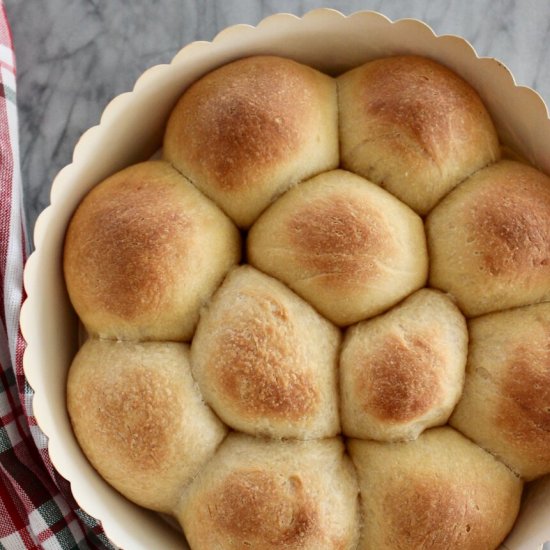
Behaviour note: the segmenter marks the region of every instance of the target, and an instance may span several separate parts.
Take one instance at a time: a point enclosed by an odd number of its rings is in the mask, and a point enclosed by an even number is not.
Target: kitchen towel
[[[100,524],[80,509],[71,494],[69,483],[55,471],[49,458],[46,438],[37,425],[32,410],[32,391],[25,379],[22,362],[25,345],[19,329],[19,311],[24,298],[23,285],[23,269],[26,245],[18,144],[18,131],[16,98],[15,59],[11,34],[3,2],[0,6],[0,283],[0,352],[0,549],[11,550],[41,549],[54,550],[98,548],[104,549],[114,548],[106,538]]]

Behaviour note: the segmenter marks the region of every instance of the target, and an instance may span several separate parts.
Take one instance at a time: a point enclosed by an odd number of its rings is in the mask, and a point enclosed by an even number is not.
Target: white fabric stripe
[[[13,51],[5,45],[4,44],[0,44],[0,61],[1,61],[9,65],[13,68],[14,66],[14,58]]]
[[[34,425],[30,425],[30,431],[36,445],[39,450],[46,450],[48,443],[48,439],[38,426]],[[27,406],[27,410],[32,411],[32,401],[31,404]]]
[[[15,172],[19,173],[18,158],[18,135],[16,106],[8,101],[4,102],[7,110],[8,126],[10,141],[14,163],[14,170],[12,177],[12,187],[14,182]],[[5,371],[10,364],[15,368],[15,355],[11,353],[9,326],[5,328],[0,318],[0,335],[5,333],[8,338],[7,343],[4,338],[0,336],[0,362]],[[3,306],[6,313],[6,320],[8,325],[13,325],[13,311],[8,318],[7,310],[13,310],[13,307],[7,307],[11,300],[12,291],[14,286],[14,281],[17,285],[17,281],[12,278],[12,282],[9,282],[10,277],[7,276],[10,244],[8,242],[8,257],[6,263],[6,277],[4,281],[4,302]],[[21,300],[22,287],[22,280],[14,290],[19,292],[19,301]],[[14,123],[16,127],[15,134],[10,130]],[[20,304],[18,302],[16,315],[18,319]],[[9,209],[13,212],[13,194],[12,196],[12,202]],[[1,48],[6,46],[0,45],[0,59],[1,57]],[[6,288],[10,288],[9,295],[6,292]],[[19,185],[21,185],[21,179],[19,175]],[[10,226],[10,242],[12,238]],[[20,258],[18,263],[22,264],[22,259]],[[15,117],[15,123],[12,121],[14,115]],[[9,218],[13,218],[12,213]],[[15,163],[17,158],[17,166]],[[1,71],[2,76],[4,71]]]
[[[84,540],[84,534],[76,519],[68,523],[67,522],[67,527],[71,533],[77,543],[79,543]],[[60,541],[56,537],[54,533],[52,536],[46,539],[41,542],[41,548],[44,550],[61,550]],[[89,547],[86,544],[85,548]]]
[[[9,448],[13,449],[15,447],[22,441],[22,438],[15,420],[13,420],[6,424],[3,429],[7,437],[7,441],[9,444]],[[1,452],[8,450],[3,446],[6,441],[5,436],[2,436],[2,441],[0,445]]]
[[[0,544],[4,545],[5,549],[16,550],[27,550],[22,538],[21,537],[18,532],[16,532],[4,537],[0,537]]]
[[[16,79],[14,74],[11,70],[4,68],[6,67],[1,67],[1,72],[2,82],[9,88],[11,88],[15,93],[16,85]]]
[[[35,509],[29,515],[29,524],[33,533],[38,539],[42,538],[41,547],[44,550],[60,550],[60,542],[55,533],[43,539],[44,535],[50,527],[47,520],[52,518],[47,518],[43,516],[43,510]],[[84,534],[77,520],[74,519],[67,523],[67,527],[76,541],[79,542],[84,538]],[[61,517],[66,518],[71,510],[64,499],[60,494],[56,494],[52,497],[59,510]]]
[[[9,136],[12,148],[13,164],[13,175],[9,235],[8,249],[6,261],[6,269],[4,283],[4,306],[6,321],[6,330],[8,338],[9,352],[14,369],[16,364],[16,350],[19,327],[19,316],[22,297],[23,275],[23,261],[22,238],[23,226],[22,197],[22,185],[19,161],[18,123],[16,106],[6,100]]]
[[[33,532],[38,539],[40,534],[47,530],[49,527],[45,519],[42,515],[39,509],[35,509],[30,512],[28,519],[30,528]]]

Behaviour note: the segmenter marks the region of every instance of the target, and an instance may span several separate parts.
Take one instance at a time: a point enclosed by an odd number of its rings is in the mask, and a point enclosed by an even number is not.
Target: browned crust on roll
[[[482,115],[482,105],[476,92],[460,77],[445,67],[425,58],[414,56],[399,56],[373,61],[367,66],[359,83],[361,92],[358,98],[359,104],[368,119],[378,119],[394,129],[393,133],[383,134],[374,137],[386,139],[398,147],[401,142],[403,132],[412,138],[407,144],[416,148],[421,154],[438,163],[451,146],[451,135],[454,140],[465,141],[469,136],[469,129],[461,118],[471,116],[472,106],[476,115]]]
[[[382,312],[425,284],[428,265],[424,231],[421,218],[393,196],[367,180],[344,170],[333,170],[319,175],[290,189],[263,213],[250,230],[247,242],[248,262],[284,282],[328,319],[341,326],[349,325]]]
[[[290,186],[316,174],[336,167],[339,159],[336,84],[334,79],[312,68],[289,59],[271,56],[253,56],[229,63],[209,73],[193,84],[185,91],[172,112],[168,121],[164,141],[164,157],[225,211],[241,227],[248,227],[268,205]]]
[[[169,159],[177,164],[178,150],[184,150],[189,162],[204,165],[217,185],[224,190],[234,190],[251,184],[250,173],[285,160],[291,152],[299,146],[303,138],[300,129],[307,124],[311,112],[309,107],[313,97],[312,90],[305,85],[313,82],[308,78],[310,69],[288,59],[264,56],[238,60],[220,68],[193,84],[184,94],[175,109],[167,129],[166,152]],[[182,120],[179,113],[185,113],[186,118]],[[220,89],[220,83],[224,83],[225,89]]]
[[[363,407],[365,411],[385,421],[408,421],[425,413],[439,400],[442,389],[439,379],[440,362],[429,340],[416,335],[408,341],[395,335],[389,335],[379,348],[365,357],[365,368],[357,381],[359,393],[364,399]]]
[[[349,71],[338,78],[340,114],[339,118],[342,166],[365,177],[387,189],[420,214],[427,214],[438,201],[454,187],[477,170],[497,160],[500,155],[498,138],[490,117],[476,91],[462,78],[441,64],[426,58],[409,55],[377,59]]]
[[[204,368],[215,368],[218,373],[220,388],[235,403],[240,403],[240,412],[246,416],[268,415],[274,417],[298,420],[306,415],[315,413],[319,405],[319,395],[311,372],[301,372],[300,367],[301,358],[293,353],[292,343],[296,336],[292,326],[294,322],[283,303],[275,298],[250,291],[246,292],[253,301],[256,311],[255,315],[248,318],[234,318],[226,331],[221,332],[218,340],[214,343],[216,351],[210,356],[217,366],[210,365]],[[258,315],[262,310],[265,315]]]
[[[381,441],[415,440],[426,428],[446,423],[462,392],[467,352],[468,333],[465,319],[449,297],[434,289],[421,289],[383,315],[361,322],[347,330],[341,352],[339,366],[343,432],[348,436]]]
[[[109,177],[94,188],[79,205],[68,227],[64,250],[64,273],[71,302],[89,332],[99,337],[128,340],[162,340],[183,341],[191,338],[202,305],[218,286],[228,269],[238,261],[240,254],[240,236],[235,226],[215,205],[167,163],[162,161],[147,161],[129,167]]]
[[[451,428],[444,427],[427,430],[416,441],[387,444],[379,442],[354,440],[349,441],[348,448],[358,472],[362,500],[363,530],[359,550],[445,550],[457,548],[464,550],[492,550],[497,548],[511,528],[518,513],[523,484],[504,464]]]
[[[86,197],[70,223],[65,243],[65,265],[70,293],[78,295],[78,300],[102,309],[123,319],[139,317],[146,311],[155,309],[161,299],[165,288],[173,283],[177,274],[166,268],[179,257],[187,255],[196,235],[197,227],[175,199],[178,195],[174,182],[175,171],[167,164],[161,163],[133,167],[111,179],[111,183],[97,187]]]
[[[420,479],[408,479],[406,484],[390,482],[384,501],[384,508],[388,516],[388,530],[390,534],[388,540],[396,550],[419,549],[447,550],[453,548],[472,548],[471,539],[483,540],[484,532],[491,527],[489,520],[472,497],[476,491],[476,487],[458,486],[450,480],[443,480],[436,484],[432,480]]]
[[[77,440],[91,463],[104,478],[126,497],[142,506],[170,514],[178,501],[184,487],[198,472],[206,461],[213,456],[227,429],[204,404],[191,376],[188,347],[182,343],[164,342],[138,343],[88,339],[78,352],[69,370],[67,384],[67,408]]]
[[[482,263],[481,268],[490,275],[499,276],[513,275],[520,276],[522,271],[531,272],[542,268],[550,275],[550,180],[530,168],[518,166],[515,170],[509,164],[507,173],[502,171],[502,177],[496,177],[478,196],[472,212],[472,217],[476,222],[477,227],[473,235]]]
[[[430,270],[430,285],[448,292],[455,296],[461,309],[469,316],[476,316],[494,311],[543,301],[550,298],[550,198],[550,178],[532,167],[512,161],[506,160],[479,171],[447,196],[428,216],[426,226],[431,261]]]
[[[114,374],[111,384],[107,385],[102,377],[98,379],[90,376],[78,380],[82,383],[77,387],[73,387],[70,397],[70,412],[78,419],[77,432],[80,432],[81,407],[93,410],[92,426],[84,429],[88,433],[96,431],[96,437],[87,437],[80,442],[86,447],[93,446],[97,437],[116,442],[116,448],[110,447],[110,453],[122,453],[127,464],[131,464],[134,471],[153,472],[172,455],[174,430],[184,405],[181,398],[170,389],[175,385],[171,376],[172,372],[166,373],[160,369],[153,372],[150,366],[136,364],[132,369],[130,374],[126,371]],[[99,452],[94,448],[93,455]]]
[[[345,454],[343,442],[335,438],[310,441],[274,441],[232,433],[227,438],[216,455],[184,493],[176,514],[180,520],[192,548],[199,550],[217,548],[240,550],[246,548],[256,548],[266,550],[356,550],[359,531],[359,505],[357,479],[351,462]]]
[[[328,195],[308,204],[293,214],[286,227],[294,254],[299,255],[305,266],[319,277],[323,278],[326,284],[344,286],[373,280],[382,275],[377,260],[381,253],[387,254],[391,253],[389,240],[384,237],[385,229],[383,221],[373,208],[356,200],[350,200],[339,194]]]
[[[301,548],[300,541],[309,538],[314,531],[320,528],[316,502],[304,490],[302,479],[298,474],[287,478],[259,470],[242,470],[231,473],[223,482],[220,492],[212,499],[213,503],[209,508],[213,520],[220,528],[231,536],[259,541],[273,548]]]
[[[204,308],[191,347],[193,373],[206,400],[229,426],[250,434],[277,438],[290,437],[306,439],[336,435],[339,429],[336,364],[341,335],[339,331],[321,316],[309,305],[280,282],[248,266],[241,266],[230,272],[208,306]]]
[[[469,322],[470,344],[465,386],[462,398],[450,419],[451,424],[482,447],[489,450],[525,479],[531,480],[550,472],[550,302],[484,315]]]
[[[550,322],[549,324],[545,347],[532,349],[526,345],[518,345],[509,361],[509,365],[501,382],[502,396],[496,415],[498,430],[502,430],[508,439],[513,439],[516,446],[521,450],[527,451],[534,456],[547,457],[548,467],[550,472]],[[542,370],[533,369],[533,365],[542,365]]]

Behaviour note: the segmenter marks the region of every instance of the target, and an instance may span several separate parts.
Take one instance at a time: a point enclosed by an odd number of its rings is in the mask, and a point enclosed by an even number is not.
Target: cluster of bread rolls
[[[202,77],[184,92],[167,122],[161,159],[130,166],[97,185],[83,200],[70,222],[65,241],[64,270],[70,298],[88,336],[68,372],[68,409],[77,439],[92,464],[104,478],[131,501],[177,518],[193,550],[229,549],[495,549],[507,536],[519,511],[523,483],[550,472],[550,178],[529,165],[502,158],[498,135],[478,93],[460,77],[432,60],[410,55],[373,60],[335,78],[289,59],[261,56],[237,60]]]

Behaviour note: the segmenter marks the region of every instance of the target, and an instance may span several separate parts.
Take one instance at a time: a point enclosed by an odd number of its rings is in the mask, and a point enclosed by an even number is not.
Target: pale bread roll
[[[348,328],[340,356],[340,380],[342,425],[344,434],[352,437],[385,441],[415,439],[426,428],[446,423],[462,392],[467,353],[468,335],[465,319],[451,300],[440,292],[423,288],[383,315]]]
[[[160,512],[171,513],[179,501],[184,487],[214,453],[228,431],[202,400],[190,373],[188,345],[178,343],[136,343],[101,340],[88,340],[78,352],[69,371],[67,386],[67,406],[76,437],[87,458],[104,479],[130,500],[140,505]]]
[[[518,513],[522,490],[522,481],[503,464],[451,428],[445,427],[427,430],[414,442],[384,443],[371,441],[349,440],[348,447],[359,477],[363,526],[359,550],[495,550],[511,529]]]
[[[192,550],[242,550],[246,548],[266,550],[355,550],[359,531],[358,487],[354,469],[348,457],[344,455],[344,446],[338,438],[313,441],[286,441],[280,442],[258,439],[232,432],[224,442],[216,455],[200,474],[186,492],[177,513]]]
[[[339,117],[342,167],[361,175],[385,188],[420,214],[425,214],[446,194],[461,181],[477,170],[497,160],[500,156],[498,138],[490,117],[477,93],[468,83],[445,67],[431,60],[415,56],[397,56],[371,61],[338,77]]]
[[[497,456],[519,474],[528,480],[550,473],[550,302],[483,316],[469,322],[470,346],[464,393],[450,421],[452,425],[478,444]]]
[[[231,272],[208,306],[203,310],[191,348],[191,357],[193,373],[207,402],[230,427],[250,434],[284,438],[296,437],[302,439],[333,436],[340,432],[336,368],[341,333],[310,306],[281,283],[249,266],[242,266]]]
[[[377,186],[358,176],[342,170],[335,170],[315,177],[292,188],[265,212],[250,230],[247,243],[249,263],[284,282],[330,320],[341,326],[348,325],[385,311],[406,296],[424,285],[427,277],[428,261],[422,220],[405,205]]]
[[[93,189],[82,201],[69,224],[64,248],[64,273],[69,294],[75,310],[90,333],[106,338],[133,340],[170,340],[181,341],[190,339],[197,321],[200,307],[211,295],[231,266],[237,263],[240,257],[240,236],[237,229],[226,216],[167,163],[159,161],[150,161],[131,166],[108,178]]]
[[[164,137],[164,156],[202,191],[211,198],[241,227],[249,227],[266,206],[291,185],[316,174],[336,167],[339,161],[336,80],[311,68],[288,59],[270,56],[258,56],[238,60],[213,71],[197,81],[184,93],[171,114]]]
[[[450,193],[427,217],[426,227],[430,256],[430,285],[448,292],[454,296],[463,312],[471,317],[498,310],[525,305],[550,299],[550,178],[532,167],[512,161],[506,160],[478,172]]]

